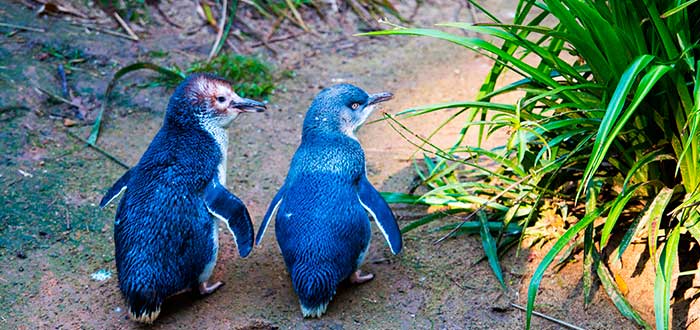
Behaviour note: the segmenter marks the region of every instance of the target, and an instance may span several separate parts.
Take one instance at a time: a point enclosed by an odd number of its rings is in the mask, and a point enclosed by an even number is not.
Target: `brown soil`
[[[100,211],[96,206],[103,193],[125,170],[65,133],[87,136],[90,126],[67,127],[56,112],[66,107],[50,102],[32,87],[57,90],[56,61],[42,58],[42,46],[57,44],[83,50],[89,60],[68,76],[72,89],[91,105],[86,119],[94,119],[95,107],[115,69],[141,58],[149,50],[181,49],[170,53],[175,61],[205,56],[214,34],[204,28],[189,36],[166,24],[149,28],[149,37],[138,44],[105,35],[92,36],[56,17],[37,19],[25,5],[11,3],[0,9],[0,21],[51,29],[44,34],[25,32],[3,39],[0,45],[0,109],[0,145],[5,150],[0,169],[3,208],[0,215],[0,289],[0,328],[116,329],[141,327],[126,319],[125,306],[118,289],[113,258],[112,227],[114,206]],[[210,297],[200,298],[185,294],[169,300],[153,329],[271,329],[282,328],[309,329],[522,329],[525,314],[509,305],[513,302],[524,306],[529,277],[546,250],[509,251],[501,262],[509,290],[503,292],[486,262],[476,263],[483,255],[479,238],[463,236],[432,245],[441,234],[424,227],[406,235],[403,253],[393,257],[377,232],[364,269],[377,275],[366,285],[341,287],[323,319],[303,320],[271,228],[262,244],[245,261],[237,257],[229,232],[221,230],[221,253],[213,277],[227,284]],[[282,81],[266,113],[243,116],[231,128],[228,187],[245,201],[257,226],[271,199],[285,177],[289,161],[299,142],[301,122],[310,100],[322,88],[342,81],[355,84],[370,92],[392,91],[396,98],[383,109],[391,113],[423,104],[473,99],[492,62],[450,44],[428,39],[402,37],[374,39],[348,36],[347,31],[324,31],[318,36],[309,35],[276,44],[280,66],[295,69],[296,77]],[[170,92],[162,89],[142,89],[125,87],[106,118],[98,145],[129,164],[135,164],[158,128]],[[538,311],[587,329],[635,329],[634,325],[620,315],[599,286],[595,288],[593,304],[583,308],[580,262],[571,262],[557,272],[549,271],[542,283],[536,306]],[[382,121],[365,127],[358,133],[367,155],[370,180],[382,191],[406,192],[414,179],[411,158],[415,149]],[[425,25],[469,17],[451,1],[432,1],[418,11],[417,25]],[[404,121],[419,134],[429,133],[448,113]],[[187,2],[176,2],[171,9],[184,17],[180,23],[190,28],[199,24]],[[393,205],[402,225],[426,213],[424,209]],[[654,316],[649,311],[652,292],[636,289],[634,298],[648,320]],[[513,14],[507,1],[489,1],[486,6],[505,18]],[[439,146],[453,142],[455,129],[447,129],[434,139]],[[554,323],[535,317],[532,329],[560,329]],[[104,269],[114,274],[104,282],[91,279],[91,274]],[[506,135],[502,133],[489,140],[487,147],[501,144]],[[128,80],[146,82],[146,74],[132,74]],[[347,30],[355,26],[347,22],[340,25]]]

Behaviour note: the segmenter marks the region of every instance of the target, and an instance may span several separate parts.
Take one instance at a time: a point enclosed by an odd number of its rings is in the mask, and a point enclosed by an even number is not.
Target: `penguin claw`
[[[223,286],[223,282],[219,281],[211,285],[209,285],[206,281],[199,284],[199,292],[202,296],[211,294],[212,293],[222,286]]]
[[[371,280],[375,277],[372,273],[365,273],[358,269],[351,275],[349,279],[350,283],[357,284],[361,284]]]

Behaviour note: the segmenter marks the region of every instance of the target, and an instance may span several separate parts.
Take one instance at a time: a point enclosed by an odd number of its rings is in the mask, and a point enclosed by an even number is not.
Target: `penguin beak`
[[[378,93],[369,95],[368,105],[371,105],[387,101],[392,99],[393,98],[393,94],[388,92],[381,92],[383,93]]]
[[[261,102],[244,98],[239,99],[241,100],[236,101],[232,101],[228,107],[231,108],[237,109],[241,112],[264,112],[266,109],[266,105]]]

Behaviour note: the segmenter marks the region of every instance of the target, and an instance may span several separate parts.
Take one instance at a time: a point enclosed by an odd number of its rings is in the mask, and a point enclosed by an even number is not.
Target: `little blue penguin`
[[[127,301],[129,315],[134,321],[151,323],[158,317],[161,305],[166,297],[196,288],[202,296],[211,293],[221,286],[223,282],[207,283],[217,260],[218,244],[218,219],[225,222],[232,233],[241,257],[246,257],[252,249],[254,236],[252,223],[247,209],[240,199],[226,189],[226,154],[228,142],[227,126],[242,112],[263,112],[266,107],[263,103],[240,97],[226,80],[209,74],[196,74],[188,77],[178,86],[170,99],[162,126],[137,164],[125,173],[108,191],[99,205],[103,208],[124,191],[123,197],[117,208],[114,226],[115,256],[120,288]]]
[[[359,269],[370,245],[371,231],[369,215],[373,218],[387,241],[393,254],[399,253],[403,247],[400,230],[391,210],[379,193],[367,179],[364,152],[355,133],[372,112],[378,103],[389,100],[393,97],[390,93],[368,94],[358,87],[348,84],[341,84],[324,89],[316,96],[307,112],[303,125],[301,143],[293,157],[286,180],[271,202],[256,237],[256,245],[260,243],[271,218],[276,214],[275,230],[278,243],[295,290],[300,300],[301,310],[304,317],[320,317],[326,310],[339,284],[347,278],[352,283],[362,283],[372,279],[373,275],[364,273]]]

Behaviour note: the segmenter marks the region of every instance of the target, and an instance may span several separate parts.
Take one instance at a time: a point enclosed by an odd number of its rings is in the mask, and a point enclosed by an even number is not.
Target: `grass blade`
[[[628,319],[633,321],[642,328],[649,330],[653,329],[634,309],[629,302],[620,291],[615,281],[613,276],[603,262],[598,262],[597,269],[597,274],[605,291],[622,315]]]
[[[689,0],[665,12],[661,15],[661,18],[665,19],[685,9],[689,6],[693,4],[699,0]]]
[[[649,223],[648,230],[648,242],[650,259],[656,268],[656,256],[658,236],[659,227],[665,211],[666,207],[670,201],[673,193],[673,189],[665,187],[656,195],[649,208],[645,213],[641,221],[644,223]]]
[[[658,184],[661,182],[655,181],[648,182],[644,182],[636,184],[619,194],[613,202],[612,206],[601,232],[600,243],[601,250],[604,249],[608,242],[613,229],[619,217],[622,213],[628,203],[638,190],[648,184]]]
[[[584,176],[577,195],[577,199],[582,189],[586,186],[597,170],[606,155],[608,150],[617,137],[620,132],[642,101],[655,85],[658,80],[666,73],[671,70],[671,67],[658,65],[651,68],[647,74],[641,79],[631,103],[623,113],[625,100],[630,90],[635,83],[637,77],[645,67],[649,65],[653,59],[653,56],[645,55],[638,58],[626,71],[616,89],[612,99],[608,106],[593,147],[590,160],[584,172]]]
[[[588,214],[573,226],[566,231],[555,243],[540,263],[533,274],[528,287],[528,298],[526,318],[526,329],[530,329],[531,318],[536,295],[545,272],[549,265],[553,262],[557,255],[568,243],[572,241],[579,232],[583,230],[602,214],[604,212],[609,209],[610,205],[606,204],[595,210],[597,211]]]
[[[401,229],[401,233],[404,234],[413,230],[417,228],[425,225],[437,220],[447,217],[453,216],[460,213],[465,213],[465,210],[461,209],[446,209],[448,210],[439,211],[431,213],[417,220],[410,223],[402,228]],[[452,225],[448,225],[450,230],[455,227]]]
[[[680,235],[680,227],[676,226],[670,234],[660,256],[658,264],[656,268],[656,274],[654,288],[654,307],[656,322],[656,328],[665,330],[669,329],[669,323],[671,292],[672,273],[677,253]]]
[[[493,237],[490,232],[488,221],[483,211],[476,213],[480,223],[480,234],[484,251],[487,257],[490,266],[501,286],[506,291],[506,286],[504,280],[498,258],[498,253],[496,243]]]
[[[637,77],[645,67],[651,63],[654,56],[646,55],[639,58],[627,68],[616,88],[613,96],[608,105],[604,116],[599,128],[592,151],[590,160],[583,174],[583,178],[577,192],[576,199],[577,201],[580,194],[585,188],[597,169],[604,157],[602,149],[605,141],[610,139],[609,134],[623,109],[626,98],[634,84]]]
[[[180,79],[184,79],[185,78],[184,74],[179,73],[168,68],[149,62],[137,62],[127,66],[117,71],[106,89],[101,106],[91,130],[91,132],[86,142],[91,145],[96,145],[97,139],[98,137],[103,115],[108,105],[112,91],[121,77],[131,72],[146,69],[154,71],[164,75]]]

